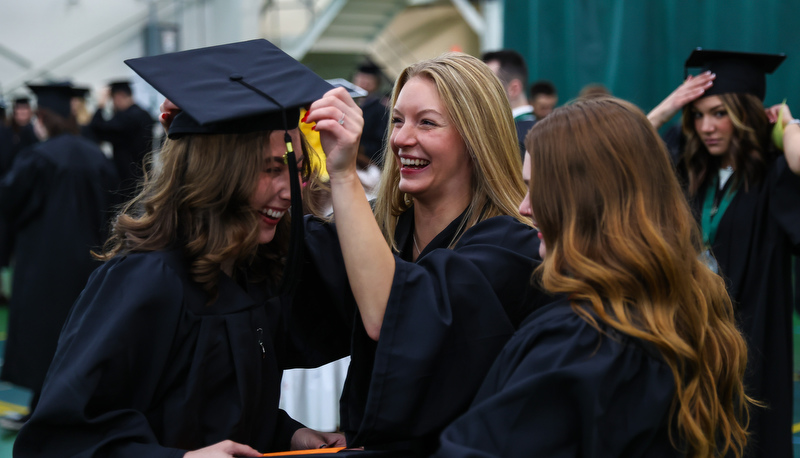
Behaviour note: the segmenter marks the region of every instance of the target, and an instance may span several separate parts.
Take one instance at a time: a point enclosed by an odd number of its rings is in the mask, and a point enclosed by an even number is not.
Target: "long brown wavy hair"
[[[773,153],[771,147],[771,127],[760,99],[754,95],[742,93],[727,93],[718,95],[734,127],[734,131],[731,141],[734,172],[731,179],[734,187],[743,186],[746,191],[751,186],[756,186],[763,180],[767,167],[767,162]],[[698,192],[716,172],[719,167],[720,159],[710,154],[695,129],[695,110],[692,102],[683,108],[682,119],[682,129],[686,139],[683,157],[688,173],[688,190],[690,196],[695,196]]]
[[[676,388],[672,406],[670,435],[673,445],[694,457],[721,456],[731,451],[741,457],[747,439],[748,401],[742,382],[747,359],[745,340],[735,326],[733,308],[723,280],[697,259],[701,248],[700,233],[669,162],[667,150],[643,113],[629,102],[605,97],[583,100],[555,110],[531,129],[524,143],[531,155],[532,171],[530,186],[532,212],[547,245],[547,257],[535,273],[547,291],[569,295],[574,311],[600,331],[596,319],[628,335],[655,344],[672,371]]]
[[[470,55],[459,53],[446,53],[438,57],[418,62],[406,68],[395,82],[389,111],[393,110],[400,92],[408,81],[415,77],[427,78],[434,84],[450,119],[465,143],[472,163],[472,196],[462,228],[466,229],[491,216],[509,215],[528,225],[530,221],[519,214],[518,206],[524,197],[525,189],[520,171],[521,167],[517,138],[510,106],[501,83],[484,62]],[[384,165],[374,210],[377,222],[390,246],[397,250],[394,234],[399,215],[411,207],[412,203],[403,192],[399,191],[400,170],[389,143],[393,126],[391,119],[384,149]]]
[[[215,300],[222,263],[234,260],[235,270],[248,269],[248,279],[268,278],[276,283],[280,280],[288,245],[290,219],[288,213],[278,224],[274,239],[268,244],[258,245],[258,215],[249,202],[264,166],[264,150],[269,147],[269,131],[242,134],[190,135],[174,140],[167,140],[158,154],[151,154],[138,195],[124,206],[113,225],[112,233],[98,259],[105,260],[132,252],[146,252],[180,247],[188,263],[191,276],[209,295],[209,304]],[[308,161],[303,161],[303,179],[309,178]]]

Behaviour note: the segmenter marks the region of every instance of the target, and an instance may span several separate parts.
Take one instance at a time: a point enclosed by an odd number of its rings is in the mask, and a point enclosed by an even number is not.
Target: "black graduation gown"
[[[14,157],[14,134],[10,127],[8,127],[3,124],[2,119],[0,119],[0,178],[10,170]]]
[[[2,119],[0,119],[0,180],[10,170],[14,156],[14,135],[11,129],[3,124]],[[1,214],[0,216],[0,267],[4,267],[9,265],[13,242],[11,235],[10,227]]]
[[[800,253],[800,177],[791,172],[784,157],[780,156],[769,164],[764,181],[758,186],[752,186],[748,192],[740,188],[721,220],[712,248],[734,304],[737,320],[748,342],[748,365],[745,383],[749,395],[767,404],[767,409],[752,409],[749,431],[753,433],[747,456],[771,457],[792,457],[792,415],[793,401],[792,372],[793,368],[792,323],[791,316],[793,305],[791,255]],[[697,216],[701,215],[705,188],[691,201]]]
[[[504,348],[492,367],[469,410],[443,432],[437,457],[598,457],[662,457],[683,456],[670,445],[668,432],[670,408],[675,390],[672,372],[653,346],[619,332],[599,321],[603,335],[573,311],[568,300],[562,299],[534,312]]]
[[[518,120],[515,120],[515,126],[519,144],[520,148],[521,159],[524,161],[524,156],[526,149],[524,142],[525,138],[530,130],[535,124],[537,121],[532,113],[527,115],[521,115]]]
[[[457,218],[426,247],[416,262],[411,262],[413,221],[413,209],[402,214],[396,230],[396,240],[402,251],[395,259],[396,269],[379,341],[369,339],[357,312],[353,333],[351,362],[341,400],[341,428],[346,434],[349,446],[411,450],[422,455],[433,450],[440,431],[467,408],[497,354],[526,315],[549,299],[531,286],[532,271],[538,263],[538,241],[534,229],[508,216],[490,218],[465,231],[454,249],[446,249],[458,230],[462,217]],[[327,273],[319,279],[330,301],[342,304],[352,300],[340,251],[329,248],[338,244],[334,228],[311,219],[306,224],[307,251],[320,272]]]
[[[11,168],[19,152],[39,142],[34,130],[32,122],[22,127],[18,127],[16,131],[11,127],[4,127],[0,126],[0,178],[2,178]],[[0,214],[0,267],[8,266],[13,253],[14,239],[13,226]]]
[[[16,259],[9,313],[9,326],[1,379],[38,391],[41,387],[49,364],[55,352],[58,336],[70,307],[82,290],[91,272],[99,265],[90,255],[90,250],[102,246],[107,220],[107,212],[118,180],[113,166],[96,145],[74,135],[64,134],[38,144],[19,153],[11,170],[0,182],[0,211],[14,230]]]
[[[287,336],[285,303],[272,296],[266,283],[247,283],[243,286],[224,274],[220,277],[218,301],[207,306],[207,294],[190,278],[181,250],[137,253],[112,259],[95,271],[67,321],[38,407],[17,438],[14,451],[18,456],[153,457],[182,457],[184,453],[228,439],[247,444],[263,452],[288,449],[291,436],[300,425],[278,409],[281,373],[284,367],[319,365],[347,354],[347,339],[341,344],[314,341],[315,353],[292,345]],[[311,314],[301,324],[318,323]]]
[[[143,159],[152,148],[153,126],[153,120],[147,112],[137,105],[133,104],[125,110],[115,112],[113,117],[107,121],[103,116],[102,110],[97,110],[89,124],[97,141],[106,141],[112,144],[113,150],[113,160],[120,178],[120,195],[118,200],[123,203],[134,196],[137,183],[142,176]]]

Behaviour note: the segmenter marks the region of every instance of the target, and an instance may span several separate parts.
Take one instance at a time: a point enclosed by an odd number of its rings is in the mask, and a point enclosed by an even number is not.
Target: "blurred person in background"
[[[36,123],[45,135],[44,140],[20,152],[11,169],[0,181],[0,213],[8,223],[15,238],[14,251],[15,261],[12,294],[10,301],[8,331],[1,379],[32,390],[33,394],[28,414],[23,416],[10,415],[0,420],[0,427],[17,431],[35,410],[48,368],[55,352],[59,334],[72,304],[79,295],[91,272],[100,264],[91,257],[90,250],[101,247],[108,224],[107,216],[118,181],[113,165],[95,144],[77,135],[77,124],[71,110],[72,88],[66,85],[28,85],[37,97]]]

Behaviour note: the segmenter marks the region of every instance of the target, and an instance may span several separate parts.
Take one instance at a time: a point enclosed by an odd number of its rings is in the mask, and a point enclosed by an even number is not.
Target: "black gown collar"
[[[398,254],[403,260],[413,262],[413,241],[412,236],[414,229],[414,206],[412,206],[400,216],[395,231],[395,240],[400,251]],[[451,243],[455,239],[462,234],[464,230],[462,222],[467,213],[468,207],[443,230],[425,247],[424,247],[419,255],[418,260],[434,249],[441,248],[447,248]]]

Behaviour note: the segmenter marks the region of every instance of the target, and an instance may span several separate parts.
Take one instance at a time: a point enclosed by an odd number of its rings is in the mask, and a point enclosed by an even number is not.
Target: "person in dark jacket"
[[[358,140],[360,110],[342,89],[336,98],[325,98],[312,104],[306,121],[314,122],[327,156],[336,226],[308,218],[306,244],[310,263],[320,274],[317,289],[326,290],[329,303],[355,302],[358,309],[353,335],[352,359],[341,402],[342,427],[350,446],[424,454],[434,450],[441,429],[467,409],[491,363],[524,317],[544,302],[542,293],[527,281],[538,262],[538,241],[530,220],[517,211],[524,194],[517,140],[509,104],[500,82],[485,63],[467,54],[449,53],[408,66],[396,81],[390,106],[392,123],[384,150],[383,182],[373,209],[360,186],[356,166],[357,148],[346,143]],[[315,292],[310,288],[299,288],[301,294]],[[332,249],[338,240],[342,252]]]
[[[71,87],[65,86],[30,86],[38,98],[37,121],[47,136],[46,140],[20,152],[12,167],[0,182],[0,210],[15,237],[14,251],[16,259],[9,313],[9,327],[1,379],[33,390],[31,411],[35,410],[46,372],[55,352],[58,336],[70,308],[98,263],[91,258],[90,250],[101,247],[108,223],[106,219],[118,178],[113,165],[93,143],[77,136],[77,126],[70,110]],[[10,421],[1,425],[15,429],[22,423]]]
[[[119,194],[117,198],[119,202],[125,202],[135,195],[137,183],[141,179],[145,156],[152,148],[153,126],[153,120],[149,114],[134,102],[129,81],[118,81],[110,84],[106,92],[102,93],[99,98],[96,111],[89,125],[97,141],[111,143],[113,154],[113,160],[120,178]],[[113,116],[107,120],[104,116],[105,106],[108,102],[109,96],[113,104]]]

